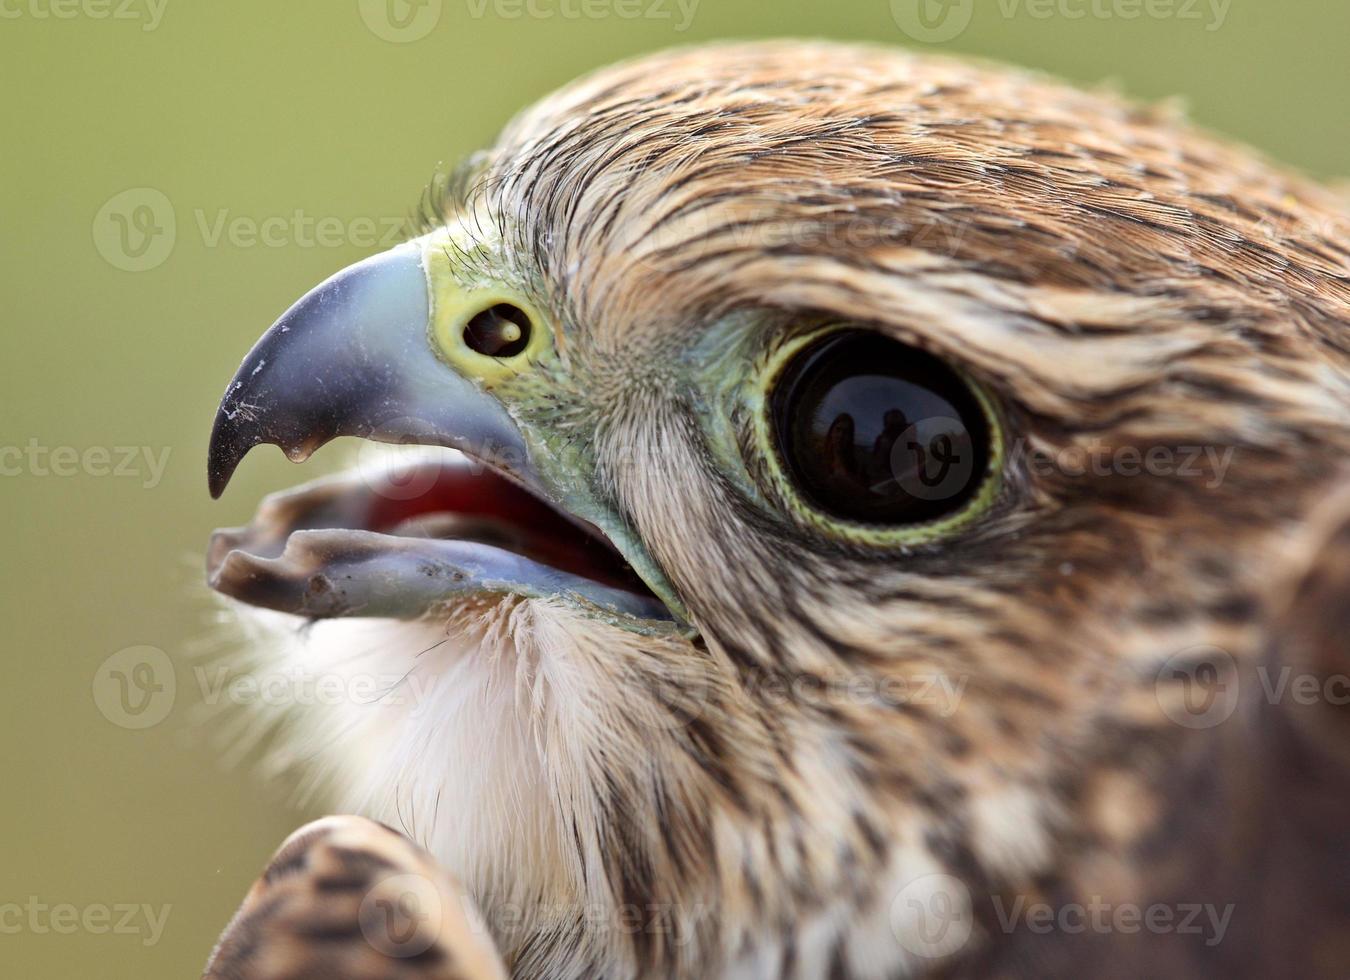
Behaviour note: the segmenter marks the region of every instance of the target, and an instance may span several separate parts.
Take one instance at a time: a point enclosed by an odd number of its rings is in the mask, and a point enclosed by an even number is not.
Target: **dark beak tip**
[[[226,407],[223,402],[217,413],[210,437],[207,455],[208,488],[212,499],[220,499],[239,465],[253,447],[270,440],[253,419],[232,416],[226,412]]]
[[[208,487],[212,499],[219,499],[228,485],[241,456],[226,446],[227,441],[223,437],[218,423],[212,435],[208,454],[207,465]]]

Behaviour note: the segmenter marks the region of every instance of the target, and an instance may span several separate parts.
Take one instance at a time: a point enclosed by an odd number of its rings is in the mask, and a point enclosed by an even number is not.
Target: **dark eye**
[[[975,494],[987,476],[991,449],[990,424],[983,405],[965,381],[935,356],[870,331],[838,331],[804,348],[782,369],[769,399],[775,441],[791,481],[813,506],[835,517],[872,525],[904,525],[931,521],[957,511]]]
[[[527,314],[516,306],[505,303],[499,303],[475,315],[467,324],[464,331],[464,339],[467,346],[478,353],[493,357],[503,358],[515,356],[525,350],[529,343],[531,332],[531,323]]]

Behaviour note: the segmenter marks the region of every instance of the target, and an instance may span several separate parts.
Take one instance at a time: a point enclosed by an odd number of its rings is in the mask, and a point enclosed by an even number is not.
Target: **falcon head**
[[[225,393],[210,444],[210,489],[218,496],[250,447],[273,442],[298,461],[338,435],[432,447],[409,466],[358,469],[268,498],[250,527],[217,533],[209,555],[210,584],[227,596],[274,611],[280,645],[263,663],[393,679],[373,697],[299,709],[291,745],[330,778],[343,806],[402,824],[465,882],[508,962],[523,976],[890,976],[946,964],[1052,963],[1061,946],[1085,963],[1100,936],[1036,936],[996,919],[992,897],[1237,904],[1226,955],[1258,942],[1266,899],[1250,848],[1283,833],[1263,805],[1284,766],[1269,747],[1319,760],[1324,743],[1254,694],[1256,665],[1285,662],[1279,625],[1336,542],[1350,439],[1350,274],[1345,221],[1331,195],[1164,115],[1018,73],[880,49],[810,42],[678,50],[603,71],[533,106],[435,192],[417,237],[335,275],[300,300],[258,342]],[[949,949],[899,899],[939,895],[965,914],[967,940]],[[1323,600],[1302,617],[1309,663],[1331,670]],[[1197,958],[1214,950],[1176,935],[1148,947]],[[615,918],[631,908],[661,911],[664,929]],[[1193,724],[1197,696],[1231,710]]]

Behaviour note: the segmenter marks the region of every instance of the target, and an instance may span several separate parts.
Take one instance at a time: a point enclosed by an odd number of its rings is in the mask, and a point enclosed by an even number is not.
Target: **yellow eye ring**
[[[423,244],[422,259],[428,284],[431,339],[441,359],[464,376],[474,378],[489,386],[514,377],[554,349],[551,325],[524,295],[494,282],[471,286],[463,282],[443,243],[431,239]]]
[[[519,296],[509,295],[499,289],[465,290],[455,284],[436,289],[432,306],[431,331],[440,356],[459,372],[487,383],[512,377],[550,348],[550,332],[544,319]]]

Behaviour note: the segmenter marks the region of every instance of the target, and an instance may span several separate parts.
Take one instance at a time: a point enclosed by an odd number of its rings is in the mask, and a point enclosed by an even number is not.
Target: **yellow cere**
[[[551,348],[552,337],[548,322],[520,291],[498,282],[470,283],[458,257],[468,249],[478,250],[486,247],[481,243],[460,242],[455,226],[431,233],[419,240],[423,268],[428,282],[430,314],[429,333],[439,356],[459,373],[488,387],[515,377]],[[510,357],[493,357],[474,350],[465,341],[465,328],[474,316],[499,304],[509,304],[522,310],[530,319],[533,328],[527,345],[520,353]],[[516,332],[514,340],[519,338],[519,327],[511,326]]]

